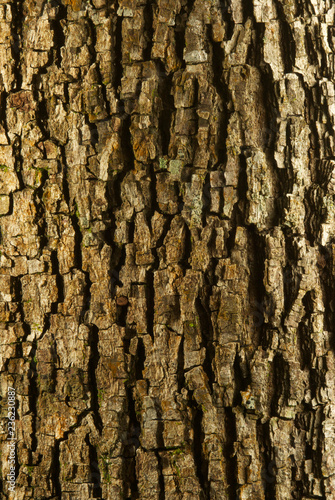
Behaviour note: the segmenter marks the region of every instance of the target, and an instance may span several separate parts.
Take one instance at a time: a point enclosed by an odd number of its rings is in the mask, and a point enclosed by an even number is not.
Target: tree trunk
[[[251,500],[335,499],[335,395],[334,280],[335,276],[334,25],[335,8],[330,0],[194,0],[146,1],[76,0],[0,0],[0,56],[0,186],[1,264],[0,287],[2,434],[2,498],[31,499]],[[7,475],[15,470],[15,492]]]

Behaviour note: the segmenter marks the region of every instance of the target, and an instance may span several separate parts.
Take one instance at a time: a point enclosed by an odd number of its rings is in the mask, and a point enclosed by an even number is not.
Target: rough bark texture
[[[0,0],[0,182],[1,268],[0,283],[2,434],[2,496],[9,498],[5,479],[8,469],[6,406],[7,386],[15,387],[17,404],[17,464],[16,499],[153,499],[335,499],[335,364],[334,311],[335,165],[334,8],[330,0],[154,0],[82,0]]]

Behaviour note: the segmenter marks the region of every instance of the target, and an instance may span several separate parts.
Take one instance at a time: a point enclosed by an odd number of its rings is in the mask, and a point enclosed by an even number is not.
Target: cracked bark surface
[[[200,0],[111,1],[107,0],[0,0],[0,288],[1,456],[2,498],[10,498],[5,480],[8,469],[6,406],[7,386],[15,387],[17,403],[17,462],[16,499],[218,499],[335,499],[335,366],[334,349],[335,205],[334,98],[335,7],[330,0]]]

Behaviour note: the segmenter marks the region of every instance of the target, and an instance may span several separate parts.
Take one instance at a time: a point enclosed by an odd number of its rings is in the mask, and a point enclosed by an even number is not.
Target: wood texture
[[[118,3],[107,0],[0,0],[0,329],[2,498],[9,498],[6,480],[8,461],[6,403],[8,385],[16,389],[17,473],[15,500],[43,499],[240,500],[335,499],[335,398],[334,319],[335,156],[334,145],[335,89],[334,84],[335,8],[331,0],[169,0],[122,0]]]

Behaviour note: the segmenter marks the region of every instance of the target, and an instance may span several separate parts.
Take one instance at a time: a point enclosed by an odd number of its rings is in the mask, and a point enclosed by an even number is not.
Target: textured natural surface
[[[334,333],[335,231],[335,88],[334,84],[335,8],[331,0],[123,0],[118,3],[107,0],[0,0],[0,216],[1,235],[0,280],[2,443],[7,439],[6,399],[8,385],[15,388],[17,404],[17,463],[16,500],[35,499],[247,500],[335,499],[335,342]],[[5,478],[8,471],[8,448],[2,445],[2,498],[8,498]]]

